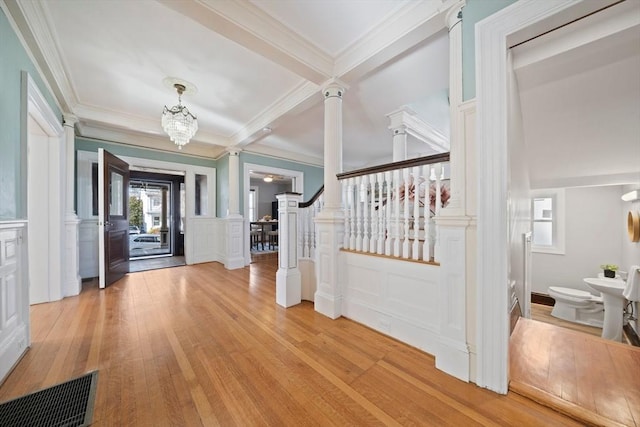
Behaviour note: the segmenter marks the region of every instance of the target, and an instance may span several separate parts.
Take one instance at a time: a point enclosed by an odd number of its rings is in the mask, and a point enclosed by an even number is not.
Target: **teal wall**
[[[55,115],[59,117],[62,124],[62,115],[53,96],[46,87],[37,71],[10,25],[4,11],[0,8],[0,82],[2,86],[0,98],[0,160],[0,220],[22,219],[27,217],[26,206],[26,195],[21,189],[21,178],[27,174],[23,169],[26,165],[26,159],[21,158],[21,135],[28,130],[22,128],[26,124],[21,124],[21,71],[27,71],[30,75],[51,107]],[[43,181],[48,177],[43,176]]]
[[[467,100],[475,98],[476,94],[475,69],[475,24],[516,1],[517,0],[467,0],[466,5],[463,10],[462,33],[462,55],[463,77],[463,100]]]
[[[184,164],[207,167],[216,167],[216,160],[192,156],[177,153],[173,153],[124,145],[105,141],[80,137],[76,137],[75,142],[75,147],[76,151],[82,151],[97,152],[99,148],[103,148],[111,153],[115,155],[148,159],[153,160],[180,164]]]
[[[242,152],[240,154],[240,190],[242,195],[244,187],[244,163],[258,164],[271,167],[304,172],[304,200],[310,199],[323,184],[324,180],[324,171],[322,167],[307,165],[289,161]],[[244,197],[240,197],[240,212],[244,213]]]
[[[304,199],[306,200],[313,196],[323,184],[323,168],[280,159],[243,152],[240,152],[239,166],[240,178],[239,186],[240,196],[240,213],[243,214],[244,210],[244,199],[243,195],[244,187],[244,164],[248,163],[262,165],[270,167],[299,171],[304,173]],[[226,217],[228,206],[228,162],[229,156],[226,155],[222,158],[218,159],[217,174],[217,217]]]

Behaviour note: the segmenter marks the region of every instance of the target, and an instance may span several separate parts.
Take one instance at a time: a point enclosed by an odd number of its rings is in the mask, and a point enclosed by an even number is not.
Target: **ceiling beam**
[[[410,2],[391,16],[382,24],[347,49],[335,59],[334,75],[342,81],[351,84],[382,65],[446,28],[446,12],[460,0],[429,0],[420,2]]]
[[[333,70],[333,59],[323,51],[263,11],[246,0],[234,1],[202,0],[157,0],[158,2],[257,54],[262,56],[315,84],[320,84],[330,78]]]

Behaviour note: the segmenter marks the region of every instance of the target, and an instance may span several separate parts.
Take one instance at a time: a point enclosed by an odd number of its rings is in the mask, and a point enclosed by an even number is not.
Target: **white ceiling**
[[[541,188],[626,184],[640,184],[640,9],[631,2],[626,2],[574,23],[513,49],[524,135],[527,153],[531,188]]]
[[[391,134],[386,114],[409,105],[423,121],[448,136],[448,41],[443,15],[454,0],[364,0],[352,1],[322,0],[291,1],[277,0],[226,1],[208,0],[103,0],[83,1],[5,0],[8,9],[64,110],[78,116],[80,135],[171,151],[177,150],[159,127],[162,107],[177,104],[177,94],[162,81],[169,76],[195,84],[198,92],[183,95],[183,103],[198,117],[199,131],[184,152],[217,158],[231,145],[250,151],[321,165],[323,161],[323,108],[321,86],[334,77],[348,86],[344,98],[344,161],[346,170],[391,160]],[[409,143],[411,156],[434,152],[418,140]]]

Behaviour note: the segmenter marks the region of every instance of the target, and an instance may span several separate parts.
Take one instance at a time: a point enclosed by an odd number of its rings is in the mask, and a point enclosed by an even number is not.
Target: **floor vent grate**
[[[60,427],[87,426],[91,424],[93,413],[98,371],[94,371],[83,376],[0,404],[0,426],[6,427],[21,426],[35,426]]]

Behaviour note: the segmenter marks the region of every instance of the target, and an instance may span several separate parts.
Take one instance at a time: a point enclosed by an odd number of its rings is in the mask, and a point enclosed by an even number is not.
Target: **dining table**
[[[261,241],[263,250],[264,250],[264,246],[266,231],[273,231],[277,230],[278,220],[274,219],[275,220],[265,220],[251,221],[250,224],[251,228],[254,228],[251,226],[259,226],[261,231]],[[266,230],[266,227],[269,227],[269,230]]]

